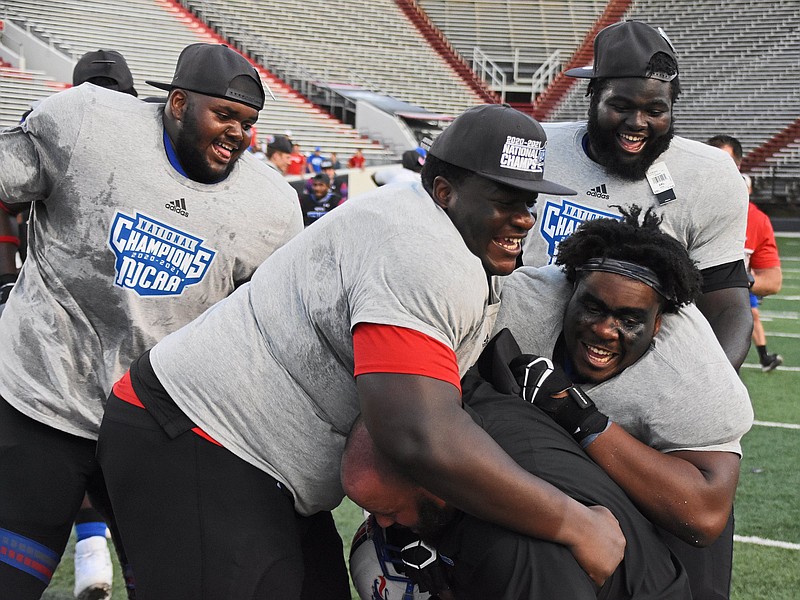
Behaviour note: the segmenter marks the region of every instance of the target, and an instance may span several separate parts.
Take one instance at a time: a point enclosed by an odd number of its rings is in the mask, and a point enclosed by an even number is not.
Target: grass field
[[[779,295],[765,299],[761,307],[761,315],[767,334],[769,350],[783,355],[785,365],[772,373],[761,373],[754,348],[750,351],[741,375],[750,392],[757,422],[743,440],[744,454],[735,508],[736,530],[732,600],[797,600],[800,596],[800,424],[800,305],[800,238],[780,236],[778,240],[784,275],[783,289]],[[71,543],[51,585],[43,597],[48,600],[67,600],[72,598],[72,547]],[[347,500],[334,513],[347,550],[353,534],[362,519],[360,510]],[[115,577],[114,599],[119,600],[126,598],[118,570]]]

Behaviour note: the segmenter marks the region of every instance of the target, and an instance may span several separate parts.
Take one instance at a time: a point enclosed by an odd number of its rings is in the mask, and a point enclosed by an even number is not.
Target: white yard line
[[[766,539],[755,536],[748,536],[734,535],[734,542],[757,544],[758,545],[775,547],[794,550],[800,550],[800,544],[775,540]]]
[[[775,422],[754,420],[753,423],[755,425],[770,427],[800,430],[800,424],[786,423]]]
[[[800,367],[795,367],[782,365],[778,367],[777,366],[777,370],[784,371],[796,372],[800,371]],[[761,369],[761,364],[756,364],[746,363],[742,365],[742,368],[757,369]],[[774,335],[770,333],[769,336]]]

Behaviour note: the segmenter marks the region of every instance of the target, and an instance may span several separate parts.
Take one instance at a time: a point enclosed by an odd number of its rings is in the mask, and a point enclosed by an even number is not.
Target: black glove
[[[544,411],[557,423],[569,432],[581,444],[588,436],[603,432],[608,425],[609,417],[599,412],[592,400],[578,387],[573,384],[562,369],[547,358],[528,354],[522,354],[511,361],[509,366],[522,390],[521,396]],[[565,396],[556,398],[552,396],[566,392]]]
[[[17,274],[6,274],[4,275],[0,275],[0,316],[4,309],[10,293],[17,279]]]
[[[408,544],[402,548],[400,555],[405,567],[405,575],[417,584],[420,590],[435,595],[450,589],[447,580],[444,565],[441,561],[436,550],[421,540],[417,540]]]

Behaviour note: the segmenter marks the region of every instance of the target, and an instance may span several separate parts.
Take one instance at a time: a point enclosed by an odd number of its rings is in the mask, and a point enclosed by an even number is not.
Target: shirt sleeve
[[[712,163],[708,170],[701,172],[702,182],[696,192],[697,197],[693,204],[691,219],[693,231],[689,237],[688,248],[691,257],[701,270],[742,259],[744,255],[744,248],[748,201],[746,185],[732,161],[727,159]]]
[[[465,343],[470,343],[482,326],[489,295],[488,281],[479,259],[465,251],[462,240],[446,241],[415,232],[404,232],[382,239],[380,248],[370,256],[369,261],[359,260],[347,277],[353,280],[348,292],[352,331],[360,323],[374,323],[411,329],[426,335],[454,350],[460,359]]]
[[[437,379],[450,383],[461,391],[458,365],[454,351],[440,342],[420,332],[400,327],[368,323],[362,323],[355,327],[353,334],[355,376],[370,373],[394,373],[420,375]]]
[[[750,267],[756,269],[762,269],[780,267],[780,259],[772,225],[768,217],[762,213],[751,213],[751,217],[756,216],[756,221],[752,230],[748,221],[748,238],[750,238],[751,230],[754,237],[754,244],[753,251],[750,258]]]
[[[9,204],[45,200],[53,188],[57,187],[69,164],[70,158],[79,136],[85,112],[83,106],[84,100],[82,91],[77,87],[47,97],[28,116],[22,124],[0,131],[0,197]]]

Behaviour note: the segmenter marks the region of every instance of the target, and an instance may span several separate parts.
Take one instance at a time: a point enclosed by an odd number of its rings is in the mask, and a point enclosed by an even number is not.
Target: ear
[[[662,318],[662,314],[663,313],[659,312],[655,320],[654,325],[653,338],[657,335],[660,330]]]
[[[433,186],[433,198],[436,204],[446,211],[450,207],[457,197],[456,190],[448,180],[442,176],[438,176],[434,179]]]
[[[174,119],[181,122],[189,104],[187,94],[184,90],[178,89],[173,89],[169,95],[167,104]]]

